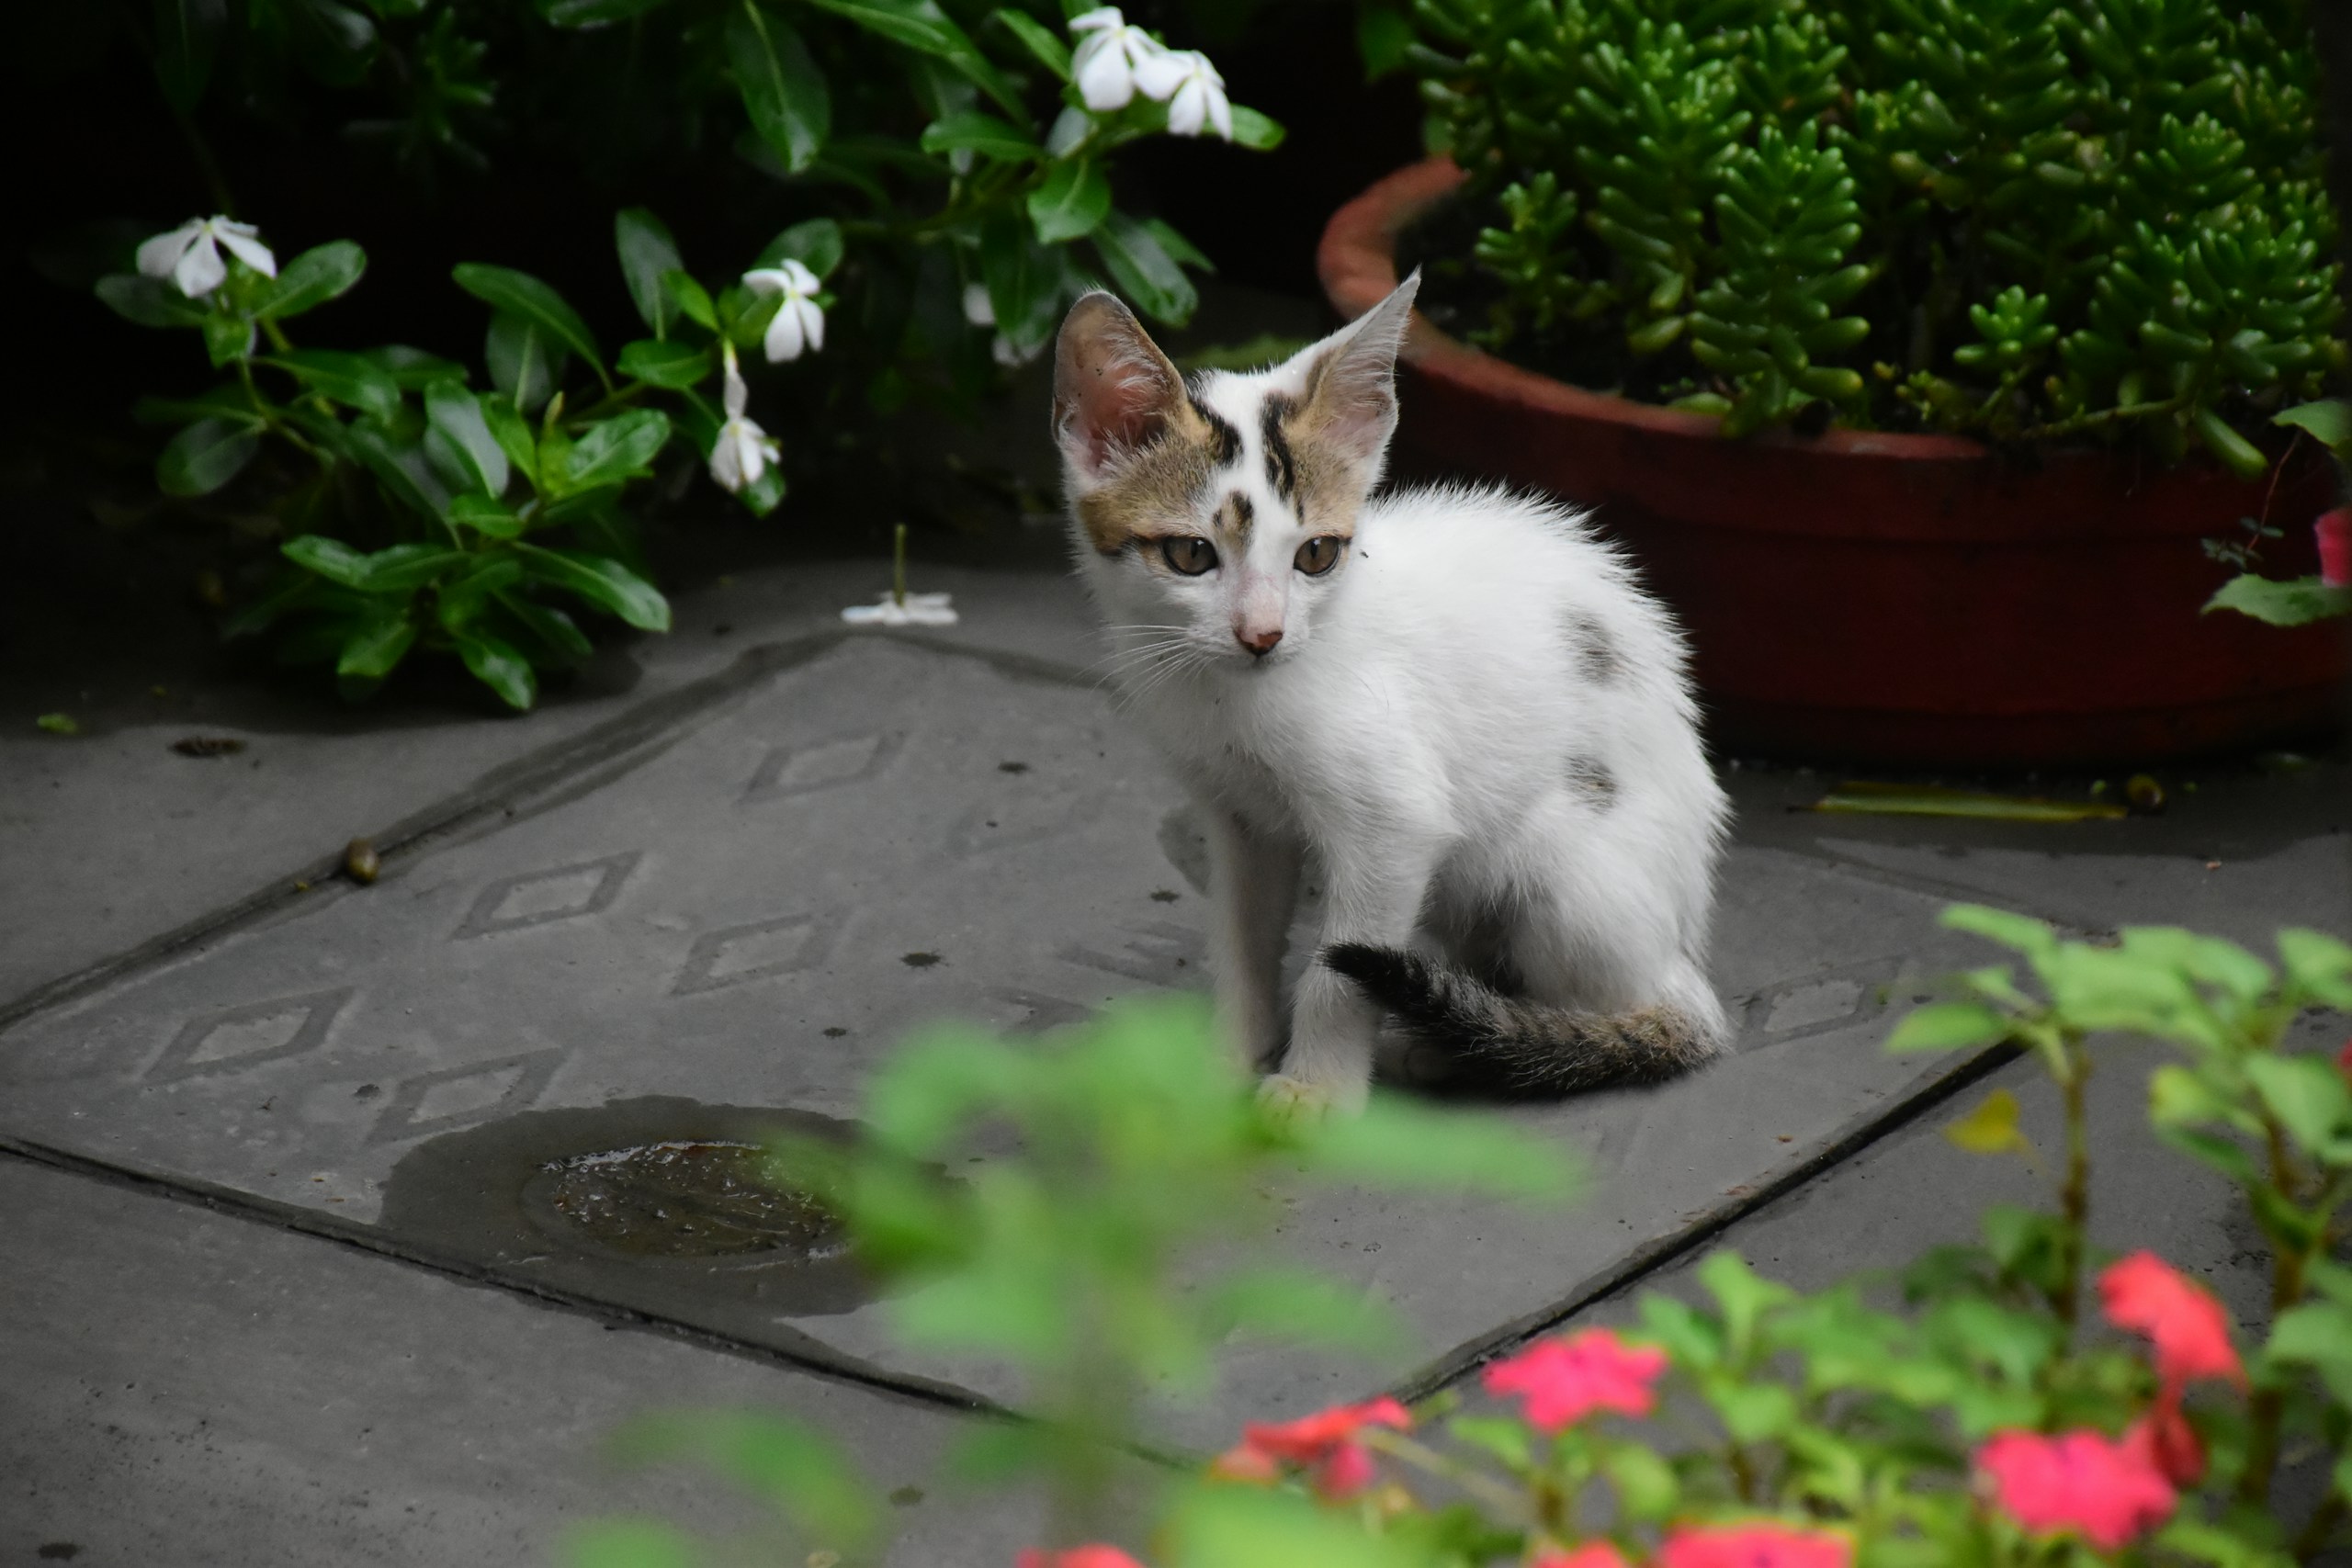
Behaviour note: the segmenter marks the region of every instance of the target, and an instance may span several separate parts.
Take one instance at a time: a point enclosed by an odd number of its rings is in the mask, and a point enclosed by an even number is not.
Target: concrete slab
[[[1012,1027],[1051,1025],[1133,989],[1197,983],[1201,931],[1179,796],[1077,665],[830,633],[755,651],[693,700],[644,704],[623,742],[588,758],[560,752],[528,784],[391,856],[375,888],[323,883],[99,990],[28,1016],[0,1039],[7,1135],[178,1182],[237,1192],[324,1228],[390,1225],[399,1247],[488,1269],[536,1289],[618,1303],[814,1359],[1009,1400],[1019,1392],[979,1367],[913,1357],[891,1341],[876,1307],[812,1312],[754,1286],[617,1262],[539,1235],[504,1245],[411,1219],[392,1197],[413,1151],[523,1115],[661,1096],[703,1107],[781,1107],[850,1116],[876,1055],[928,1017],[955,1015]],[[1671,1238],[1826,1156],[1952,1068],[1878,1055],[1886,1010],[1965,950],[1931,922],[1940,897],[1895,871],[1846,869],[1798,849],[1740,847],[1727,863],[1716,975],[1745,1027],[1737,1059],[1668,1090],[1512,1113],[1588,1155],[1600,1181],[1591,1204],[1564,1220],[1468,1202],[1330,1195],[1303,1203],[1283,1226],[1286,1248],[1396,1301],[1424,1337],[1430,1376],[1550,1314]],[[1239,1416],[1295,1411],[1364,1386],[1367,1373],[1271,1355],[1241,1358],[1233,1400],[1173,1429],[1212,1442]]]
[[[756,1527],[761,1518],[706,1472],[616,1467],[602,1459],[613,1431],[650,1409],[752,1409],[797,1417],[831,1432],[885,1491],[896,1490],[894,1564],[1002,1568],[1038,1531],[1041,1510],[1020,1493],[979,1498],[941,1487],[938,1457],[972,1423],[939,1407],[522,1300],[274,1227],[8,1157],[0,1161],[0,1382],[8,1392],[0,1447],[0,1559],[237,1568],[553,1562],[565,1530],[594,1517],[645,1513],[716,1535]]]

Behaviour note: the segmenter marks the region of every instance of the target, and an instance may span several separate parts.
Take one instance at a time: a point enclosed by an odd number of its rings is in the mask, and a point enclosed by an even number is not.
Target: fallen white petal
[[[845,607],[841,613],[842,619],[848,624],[889,626],[934,626],[956,625],[959,617],[952,606],[952,593],[908,593],[904,604],[899,604],[891,594],[884,593],[876,604]]]

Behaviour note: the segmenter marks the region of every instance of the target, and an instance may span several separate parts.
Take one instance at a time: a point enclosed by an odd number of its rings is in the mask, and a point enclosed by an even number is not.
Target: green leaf
[[[424,396],[428,425],[424,441],[426,453],[456,491],[476,491],[493,499],[503,494],[510,478],[510,460],[488,424],[480,398],[453,381],[439,381],[427,388]]]
[[[69,714],[59,711],[38,716],[34,722],[37,728],[46,732],[62,736],[73,736],[80,733],[80,724]]]
[[[2341,451],[2352,444],[2352,403],[2334,399],[2303,403],[2275,415],[2273,424],[2301,429],[2331,449]]]
[[[1197,293],[1182,270],[1145,225],[1120,213],[1108,214],[1094,235],[1094,246],[1125,296],[1146,315],[1170,325],[1181,325],[1189,320],[1198,302]]]
[[[1234,134],[1232,139],[1235,144],[1256,151],[1271,151],[1280,146],[1286,133],[1280,124],[1257,110],[1237,104],[1230,108]]]
[[[1601,1467],[1616,1490],[1620,1506],[1627,1517],[1638,1521],[1653,1521],[1666,1518],[1679,1502],[1679,1487],[1670,1464],[1650,1449],[1635,1445],[1612,1445],[1602,1457]]]
[[[2338,1010],[2352,1011],[2352,946],[2319,931],[2290,927],[2278,932],[2277,946],[2291,983],[2303,993]]]
[[[1412,1338],[1398,1313],[1389,1303],[1325,1274],[1300,1268],[1263,1267],[1238,1271],[1212,1286],[1203,1310],[1212,1333],[1223,1339],[1227,1332],[1271,1337],[1294,1345],[1349,1349],[1377,1357],[1396,1354],[1410,1348]]]
[[[672,625],[669,605],[658,590],[618,562],[608,558],[520,544],[526,570],[534,579],[567,590],[642,630],[666,632]]]
[[[1970,932],[2012,949],[2030,958],[2041,958],[2056,951],[2057,938],[2047,925],[2032,919],[1985,907],[1963,904],[1948,907],[1939,917],[1939,923],[1950,929]]]
[[[1011,343],[1024,351],[1040,346],[1051,338],[1059,313],[1061,274],[1055,256],[1037,243],[1029,226],[1013,211],[1000,209],[982,228],[979,251],[980,270],[998,329]]]
[[[2352,1116],[2352,1090],[2332,1060],[2312,1055],[2287,1056],[2257,1054],[2247,1057],[2242,1066],[2264,1107],[2306,1152],[2316,1153],[2329,1146]]]
[[[492,313],[486,338],[485,357],[493,384],[519,412],[531,412],[542,406],[555,392],[567,359],[562,348],[541,323],[520,314],[502,310]]]
[[[536,489],[538,483],[537,442],[530,426],[512,402],[503,398],[483,397],[479,403],[490,434],[508,458],[513,471],[520,474]]]
[[[135,274],[122,274],[101,277],[93,288],[98,299],[121,317],[141,326],[157,329],[200,327],[209,313],[205,308],[181,295],[168,281]]]
[[[408,543],[390,547],[363,557],[360,580],[352,585],[369,594],[409,595],[474,559],[468,552],[440,545],[423,543]]]
[[[257,300],[254,312],[261,319],[281,321],[300,315],[349,291],[363,276],[368,263],[364,250],[356,243],[339,240],[303,252],[283,266]]]
[[[2268,470],[2269,459],[2210,407],[2199,407],[2191,417],[2190,425],[2205,446],[2241,479],[2258,479]]]
[[[716,1470],[784,1515],[820,1552],[854,1554],[873,1538],[880,1522],[878,1505],[866,1480],[830,1435],[780,1416],[754,1413],[699,1412],[642,1418],[624,1428],[615,1444],[621,1457],[636,1462],[693,1459]]]
[[[215,311],[203,316],[198,324],[205,343],[210,364],[217,368],[250,356],[256,341],[256,332],[251,321],[243,315],[229,315]]]
[[[786,259],[799,260],[821,279],[831,275],[842,262],[845,248],[842,233],[837,221],[828,217],[804,220],[783,231],[760,252],[753,268],[773,268]],[[716,330],[716,321],[707,323]]]
[[[1026,208],[1038,240],[1047,245],[1081,237],[1092,231],[1109,212],[1112,197],[1107,177],[1089,160],[1065,160],[1054,165],[1039,186],[1028,195]]]
[[[708,348],[682,342],[645,339],[626,344],[618,355],[617,367],[623,375],[668,389],[681,389],[699,384],[710,375],[714,364]]]
[[[469,554],[466,570],[435,584],[435,611],[443,628],[453,636],[472,632],[493,595],[520,582],[523,575],[523,564],[509,552]]]
[[[665,1521],[654,1519],[610,1519],[576,1527],[570,1532],[562,1560],[568,1568],[694,1568],[704,1560],[695,1539]],[[615,0],[556,0],[556,6],[610,4]]]
[[[1001,26],[1013,35],[1034,57],[1059,80],[1068,83],[1070,79],[1070,51],[1062,39],[1024,12],[1012,7],[1002,7],[991,13],[989,20]]]
[[[1170,258],[1182,265],[1214,274],[1216,270],[1212,261],[1179,231],[1163,220],[1157,218],[1143,220],[1143,226],[1159,244]]]
[[[337,675],[378,681],[389,676],[409,652],[418,637],[418,626],[407,616],[405,603],[394,613],[358,626],[344,642],[336,662]]]
[[[576,663],[593,655],[593,644],[567,614],[516,594],[501,591],[493,594],[500,605],[526,627],[559,660]]]
[[[677,312],[675,302],[664,288],[662,280],[667,272],[682,268],[683,262],[671,232],[657,216],[644,208],[619,209],[615,220],[616,247],[624,279],[640,317],[659,338],[665,336]]]
[[[706,289],[687,273],[680,269],[665,273],[662,280],[684,315],[707,330],[715,332],[719,329],[717,312]]]
[[[1313,1166],[1340,1178],[1397,1188],[1482,1192],[1527,1201],[1554,1202],[1571,1195],[1578,1184],[1577,1168],[1566,1152],[1546,1141],[1488,1118],[1447,1111],[1394,1096],[1376,1095],[1362,1115],[1327,1122],[1306,1134],[1305,1153]]]
[[[341,541],[322,536],[306,535],[285,541],[280,551],[290,561],[331,581],[356,589],[364,587],[368,569],[366,557]]]
[[[1359,6],[1356,26],[1356,41],[1367,82],[1376,81],[1403,67],[1409,46],[1416,40],[1412,21],[1405,7],[1381,0],[1370,0]]]
[[[449,497],[447,490],[424,453],[421,441],[397,442],[379,426],[361,424],[350,427],[345,438],[348,448],[372,473],[393,499],[425,518],[438,519],[446,513]]]
[[[2018,1127],[2020,1106],[2014,1093],[2006,1088],[1994,1090],[1972,1111],[1943,1128],[1943,1136],[1954,1145],[1973,1154],[1996,1155],[2021,1150],[2028,1145]]]
[[[2167,1144],[2219,1171],[2243,1186],[2250,1188],[2261,1181],[2260,1173],[2246,1148],[2223,1135],[2177,1126],[2159,1127],[2159,1134]]]
[[[2271,580],[2249,573],[2239,575],[2222,585],[2203,607],[2205,613],[2227,608],[2274,626],[2291,626],[2352,615],[2352,588],[2328,586],[2316,575],[2295,580]]]
[[[1227,1485],[1198,1485],[1178,1503],[1166,1525],[1164,1548],[1153,1560],[1168,1568],[1426,1568],[1431,1559],[1401,1533],[1373,1535],[1351,1511],[1321,1508],[1306,1496],[1290,1492]]]
[[[740,0],[728,15],[725,35],[729,65],[752,128],[789,171],[797,174],[809,166],[830,137],[831,106],[826,79],[796,30],[783,17],[751,0]]]
[[[467,491],[452,497],[448,513],[452,521],[491,537],[503,539],[518,538],[526,530],[524,522],[503,502],[487,495]]]
[[[945,62],[998,103],[1016,123],[1027,123],[1029,116],[1017,93],[934,0],[810,0],[814,4],[888,39]]]
[[[394,344],[364,351],[361,355],[385,371],[403,391],[420,391],[435,380],[449,379],[464,384],[468,375],[465,366],[410,346]]]
[[[672,427],[667,416],[657,410],[636,410],[596,423],[577,438],[570,455],[567,473],[570,488],[583,490],[616,484],[644,473],[670,438]]]
[[[203,98],[226,19],[226,0],[154,0],[152,50],[155,73],[166,100],[182,118],[193,113]]]
[[[1883,1047],[1891,1053],[1950,1050],[1993,1044],[2006,1038],[2010,1027],[2006,1017],[1992,1008],[1971,1002],[1942,1002],[1919,1007],[1903,1019]]]
[[[458,635],[453,639],[468,670],[514,710],[528,711],[536,701],[537,681],[528,660],[512,645],[500,638],[482,633]]]
[[[924,128],[919,144],[924,152],[933,153],[968,149],[998,161],[1019,162],[1041,156],[1043,150],[1029,133],[983,111],[968,110],[946,116]]]
[[[665,4],[668,0],[537,0],[537,7],[543,19],[558,28],[586,29],[609,26],[639,16]]]
[[[402,404],[401,388],[383,367],[360,355],[326,349],[296,349],[256,361],[284,370],[298,378],[311,390],[380,421],[391,421]]]
[[[451,274],[460,288],[494,307],[494,310],[522,319],[542,329],[553,342],[579,354],[608,383],[595,342],[586,324],[556,290],[534,276],[514,269],[480,263],[462,263]]]
[[[1518,1472],[1525,1472],[1534,1464],[1530,1430],[1520,1421],[1505,1417],[1464,1416],[1448,1421],[1446,1430],[1450,1438],[1485,1450]]]
[[[156,462],[157,485],[167,494],[190,498],[211,493],[229,482],[251,462],[261,446],[250,424],[209,417],[185,427],[166,446]]]

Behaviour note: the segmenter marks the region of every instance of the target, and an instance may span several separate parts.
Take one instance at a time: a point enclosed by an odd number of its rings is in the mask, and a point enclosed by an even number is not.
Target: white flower
[[[1068,25],[1074,35],[1085,35],[1075,51],[1071,64],[1072,77],[1088,109],[1103,114],[1122,108],[1133,99],[1145,63],[1163,52],[1161,46],[1142,29],[1126,24],[1119,8],[1105,6],[1072,18]]]
[[[272,252],[258,241],[256,228],[219,215],[207,219],[192,219],[176,230],[145,240],[135,254],[139,273],[155,278],[170,277],[184,295],[194,299],[208,294],[223,281],[228,271],[217,247],[224,244],[232,254],[263,276],[276,277],[277,266]]]
[[[965,288],[961,300],[964,316],[969,324],[978,327],[989,327],[995,325],[996,320],[991,300],[985,284],[973,282]]]
[[[1035,361],[1044,351],[1046,344],[1042,342],[1026,347],[1017,344],[1006,334],[998,333],[991,342],[991,356],[997,364],[1008,369],[1018,369]]]
[[[779,445],[744,414],[749,391],[740,375],[735,350],[731,343],[723,344],[725,373],[724,403],[728,417],[720,427],[709,457],[709,470],[715,482],[729,493],[739,493],[758,482],[768,467],[780,457]]]
[[[820,280],[804,263],[787,257],[776,268],[756,269],[743,274],[742,282],[756,292],[782,294],[782,302],[766,333],[763,346],[769,363],[796,360],[805,351],[820,351],[823,345],[824,318],[822,310],[813,298],[820,289]]]
[[[958,614],[952,608],[950,593],[907,593],[902,604],[895,594],[885,592],[876,604],[850,606],[842,610],[841,617],[846,624],[890,626],[932,626],[956,625]]]
[[[1138,64],[1134,74],[1136,85],[1150,97],[1168,102],[1168,130],[1177,136],[1197,136],[1206,125],[1228,141],[1233,136],[1232,116],[1222,76],[1203,53],[1194,51],[1162,51]]]

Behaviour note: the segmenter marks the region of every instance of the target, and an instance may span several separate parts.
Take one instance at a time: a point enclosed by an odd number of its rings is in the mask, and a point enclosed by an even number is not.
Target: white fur
[[[1241,433],[1246,451],[1206,499],[1203,517],[1236,488],[1250,497],[1257,516],[1245,556],[1192,579],[1157,569],[1136,549],[1106,558],[1078,539],[1080,567],[1109,628],[1114,684],[1197,801],[1211,847],[1212,954],[1220,1016],[1236,1049],[1261,1062],[1283,1044],[1277,976],[1301,865],[1310,850],[1329,880],[1323,941],[1419,947],[1461,960],[1478,931],[1501,930],[1505,956],[1534,999],[1597,1012],[1674,1007],[1720,1043],[1724,1017],[1703,972],[1713,874],[1728,808],[1702,754],[1678,632],[1618,558],[1566,509],[1489,488],[1407,490],[1362,502],[1352,546],[1326,578],[1307,578],[1290,564],[1309,534],[1267,480],[1259,411],[1270,389],[1297,393],[1311,359],[1340,338],[1271,371],[1206,378],[1193,394]],[[1347,980],[1310,964],[1291,1006],[1278,1095],[1345,1107],[1363,1099],[1380,1014]],[[1620,668],[1598,680],[1578,652],[1577,621],[1599,627]],[[1236,637],[1271,615],[1283,635],[1270,655],[1253,656]],[[1598,762],[1614,779],[1613,799],[1577,783],[1575,763]],[[1074,488],[1097,480],[1071,465]]]

